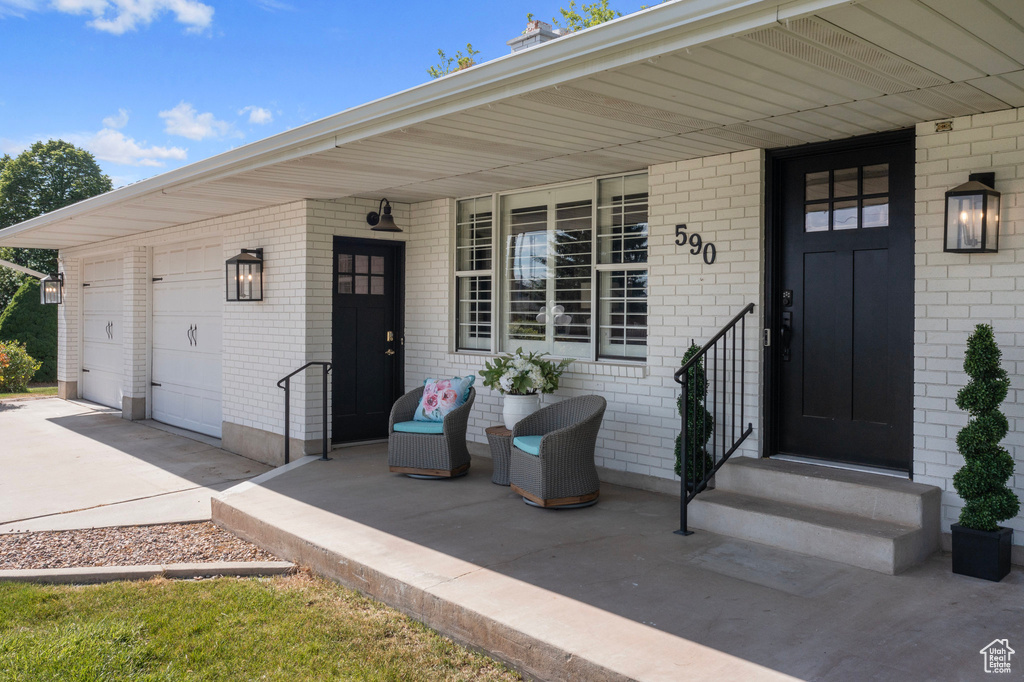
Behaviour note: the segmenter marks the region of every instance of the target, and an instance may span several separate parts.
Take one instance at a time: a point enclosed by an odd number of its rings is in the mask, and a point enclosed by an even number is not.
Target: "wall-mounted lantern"
[[[994,173],[977,173],[969,175],[969,181],[946,192],[945,233],[944,251],[960,253],[993,253],[998,251],[1000,193],[994,190]]]
[[[227,301],[263,301],[263,248],[255,249],[242,249],[240,253],[226,261],[226,293]]]
[[[403,232],[396,224],[391,214],[391,206],[387,199],[382,199],[377,212],[370,211],[367,215],[367,222],[371,227],[371,231],[386,232]]]
[[[61,304],[63,301],[63,290],[64,278],[63,273],[59,272],[54,274],[50,274],[40,279],[40,303],[44,305],[51,304]]]

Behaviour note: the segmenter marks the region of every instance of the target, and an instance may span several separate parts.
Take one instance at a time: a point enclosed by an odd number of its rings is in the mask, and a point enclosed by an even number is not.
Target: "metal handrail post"
[[[681,535],[689,535],[693,533],[687,529],[687,483],[688,477],[687,473],[688,455],[687,428],[688,406],[688,373],[683,373],[681,383],[682,387],[681,406],[680,412],[681,418],[680,461],[680,483],[681,487],[680,504],[680,529],[674,532]]]
[[[287,464],[290,462],[290,376],[285,378],[285,384],[284,388],[285,392],[285,413],[284,436],[285,441],[284,446],[284,463]]]
[[[327,387],[328,373],[331,367],[330,363],[324,363],[322,367],[322,455],[319,461],[329,461],[332,459],[328,455],[328,430],[327,426],[328,416],[328,392]]]

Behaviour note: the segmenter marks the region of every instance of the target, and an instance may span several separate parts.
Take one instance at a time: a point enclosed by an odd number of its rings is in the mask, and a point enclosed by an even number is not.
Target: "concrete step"
[[[896,523],[806,506],[718,489],[701,492],[689,506],[689,523],[692,527],[888,574],[896,574],[922,561],[938,549],[938,533],[917,525]]]
[[[715,489],[805,506],[899,524],[938,528],[941,492],[939,488],[921,484],[905,479],[869,473],[774,459],[731,458],[715,476]]]

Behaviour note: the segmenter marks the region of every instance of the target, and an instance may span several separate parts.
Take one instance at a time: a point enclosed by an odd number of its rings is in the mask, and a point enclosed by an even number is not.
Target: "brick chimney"
[[[553,30],[550,24],[537,20],[530,20],[525,31],[520,35],[508,41],[507,44],[513,53],[518,51],[562,36],[561,34]]]

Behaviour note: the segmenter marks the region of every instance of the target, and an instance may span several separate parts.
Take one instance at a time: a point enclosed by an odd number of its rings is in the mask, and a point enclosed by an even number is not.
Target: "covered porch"
[[[941,553],[895,577],[702,531],[685,539],[671,532],[678,527],[679,497],[602,483],[600,503],[588,509],[552,511],[529,507],[508,488],[493,484],[485,446],[474,444],[471,472],[460,479],[425,481],[388,473],[385,444],[336,449],[330,462],[308,457],[221,494],[214,502],[213,521],[281,556],[298,562],[398,608],[455,639],[481,649],[540,679],[770,679],[787,676],[813,680],[967,678],[982,672],[980,649],[993,640],[1017,633],[1024,611],[1019,569],[997,584],[951,574],[949,554]]]

